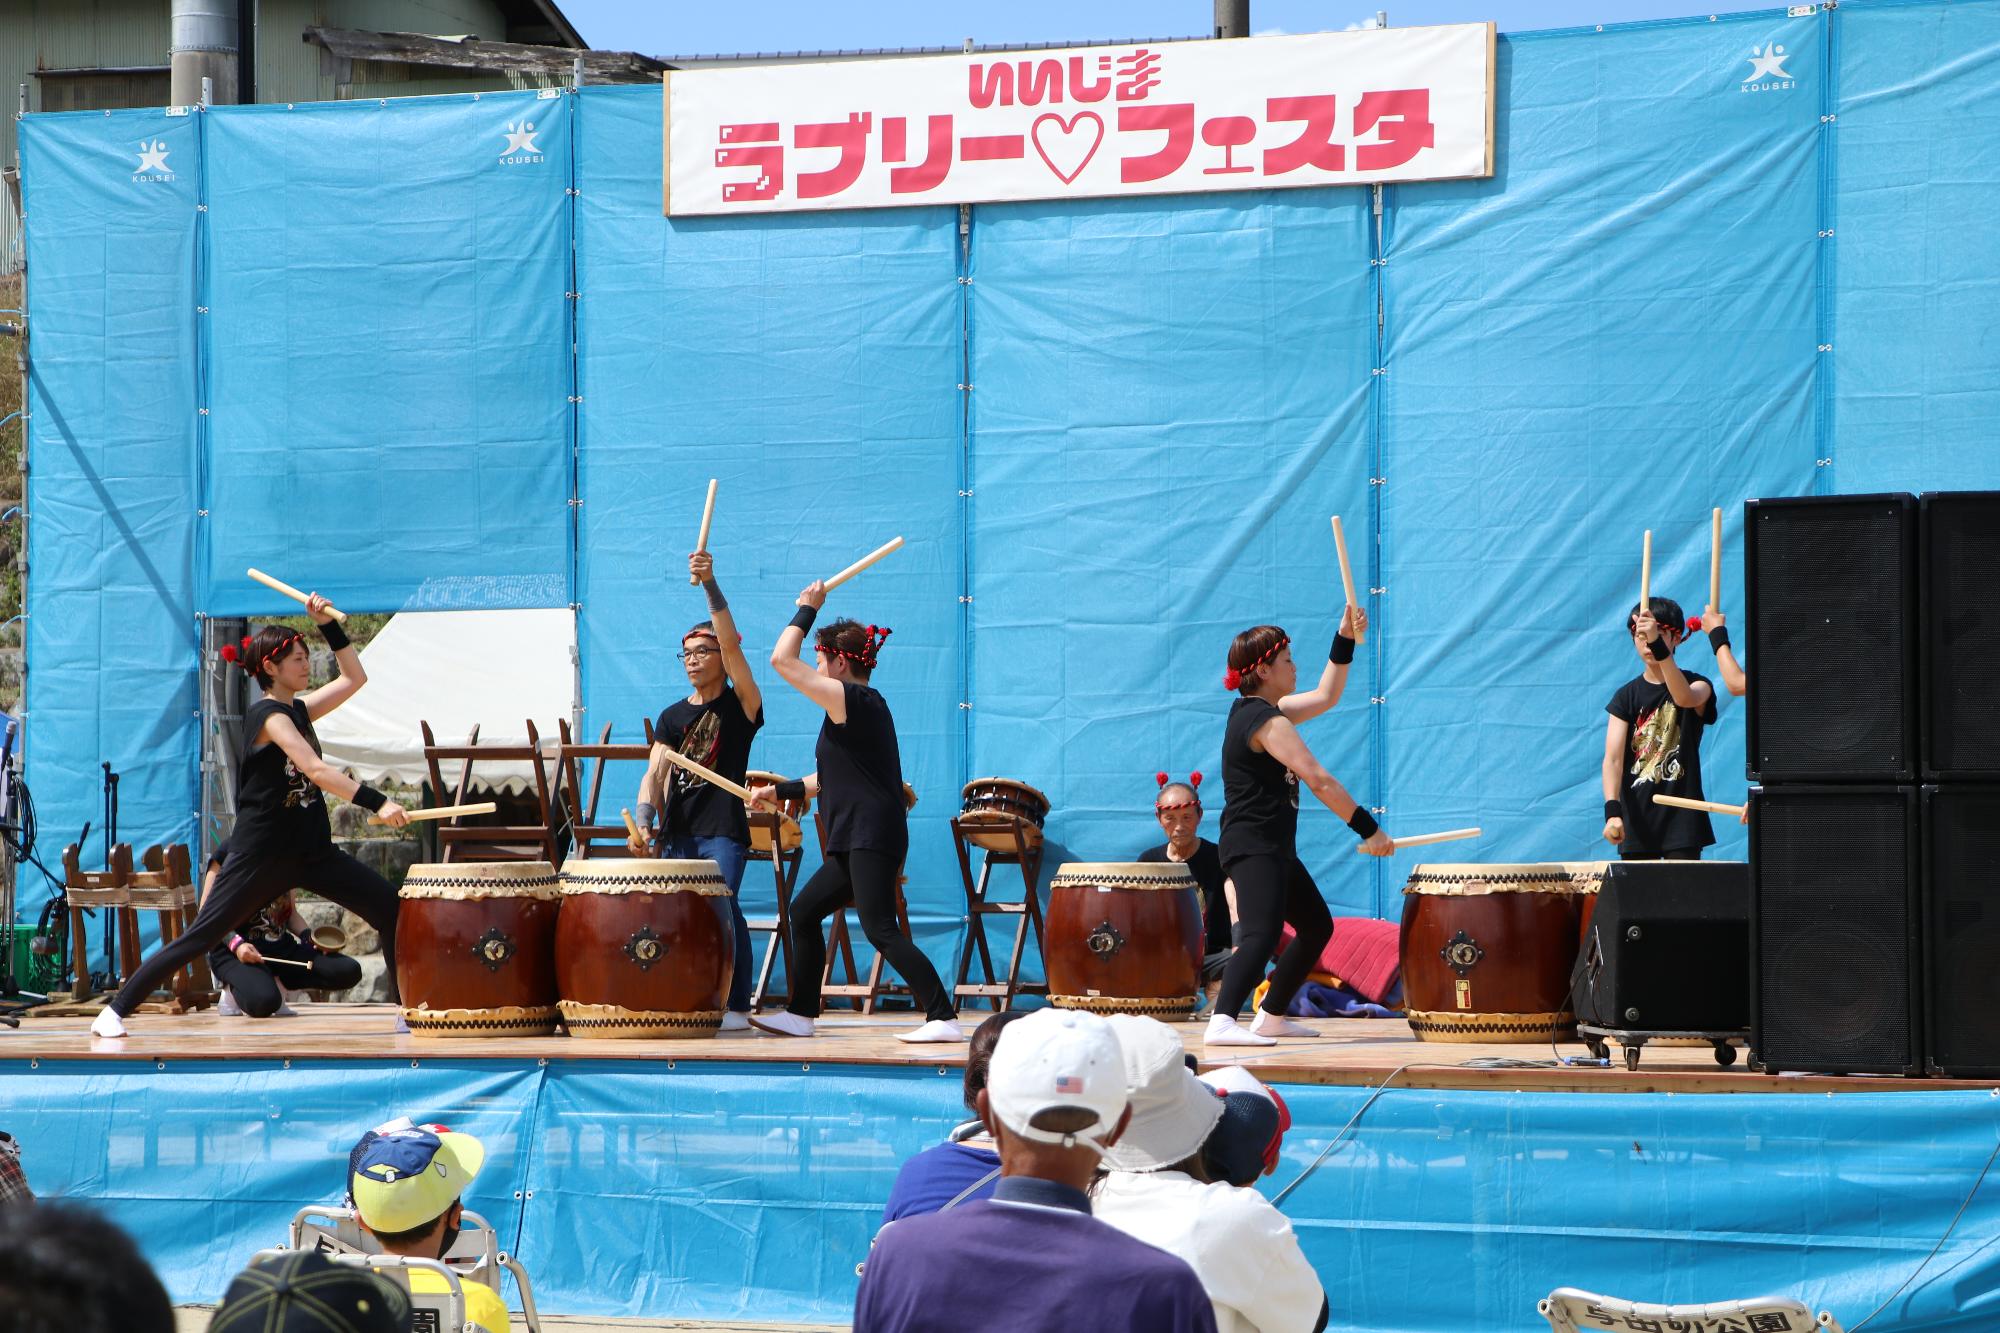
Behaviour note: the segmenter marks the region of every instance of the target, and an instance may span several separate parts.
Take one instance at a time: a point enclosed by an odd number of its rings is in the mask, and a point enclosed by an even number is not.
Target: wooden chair
[[[911,995],[908,986],[901,982],[885,981],[886,960],[878,950],[870,964],[865,981],[861,980],[856,966],[848,917],[854,909],[851,904],[834,913],[830,924],[822,988],[822,999],[846,999],[859,1012],[871,1015],[882,997],[888,995]],[[895,911],[897,926],[907,938],[913,935],[904,888],[908,877],[898,869]],[[815,809],[813,816],[823,856],[826,842],[826,824],[820,812]],[[833,980],[835,963],[841,961],[847,980],[838,983]],[[915,792],[905,784],[906,800],[911,807],[916,803]]]
[[[463,746],[439,746],[427,721],[420,722],[426,763],[432,788],[441,803],[465,804],[475,783],[474,762],[484,760],[529,763],[538,808],[542,813],[539,823],[518,825],[472,825],[462,815],[441,823],[435,830],[441,863],[463,860],[517,861],[540,860],[558,866],[554,807],[551,797],[548,763],[535,723],[527,719],[525,745],[480,745],[478,724],[474,726]],[[444,761],[459,761],[461,765],[456,785],[447,787],[440,765]]]
[[[1032,933],[1038,955],[1043,952],[1043,926],[1037,889],[1044,848],[1042,829],[1018,814],[977,809],[952,818],[951,827],[968,908],[968,938],[962,951],[953,995],[959,999],[986,999],[996,1012],[1011,1007],[1018,994],[1047,994],[1047,984],[1020,980],[1027,938]],[[1012,942],[1004,976],[997,979],[984,926],[986,917],[1014,917]],[[994,866],[1018,865],[1024,881],[1024,898],[1018,902],[992,900],[988,895]],[[983,983],[968,980],[975,952],[982,968]],[[976,847],[984,856],[976,881],[972,871],[971,851]]]
[[[132,872],[128,881],[129,907],[121,908],[121,939],[131,940],[135,956],[138,938],[137,911],[153,911],[160,915],[160,945],[165,946],[185,930],[196,912],[201,892],[193,874],[187,844],[153,845],[147,848],[140,859],[144,869]],[[169,1012],[190,1012],[214,1005],[219,998],[205,956],[199,955],[175,975],[171,987],[174,997]]]
[[[558,759],[562,799],[568,817],[571,855],[584,859],[594,856],[633,856],[623,821],[607,824],[596,822],[606,763],[631,759],[643,764],[650,760],[652,736],[650,721],[645,726],[646,742],[634,744],[611,744],[611,724],[606,723],[595,745],[574,742],[567,720],[559,721]],[[582,760],[593,764],[587,789],[582,780]]]

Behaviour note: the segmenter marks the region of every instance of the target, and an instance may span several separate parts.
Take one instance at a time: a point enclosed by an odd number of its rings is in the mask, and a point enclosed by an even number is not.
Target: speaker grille
[[[1927,860],[1928,926],[1927,1010],[1930,1068],[1939,1072],[1985,1077],[2000,1076],[2000,900],[2000,787],[1953,786],[1927,789],[1924,798]]]
[[[1971,776],[2000,777],[2000,618],[1991,610],[1992,591],[2000,580],[2000,492],[1925,495],[1922,502],[1925,579],[1923,640],[1926,678],[1924,766],[1927,777]]]
[[[1752,771],[1765,780],[1889,780],[1915,776],[1908,731],[1911,646],[1911,511],[1907,497],[1856,499],[1844,498],[1753,505],[1751,543],[1753,603],[1749,640]]]
[[[1918,1064],[1912,992],[1914,926],[1910,852],[1913,797],[1909,789],[1796,789],[1764,791],[1755,820],[1757,1057],[1768,1069],[1837,1072],[1909,1072]]]

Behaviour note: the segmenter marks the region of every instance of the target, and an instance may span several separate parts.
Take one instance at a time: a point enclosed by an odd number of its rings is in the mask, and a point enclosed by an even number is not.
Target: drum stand
[[[1032,932],[1038,956],[1043,951],[1043,925],[1037,889],[1044,847],[1040,828],[1018,815],[981,812],[973,821],[955,815],[951,827],[968,908],[968,942],[961,954],[954,994],[955,999],[986,999],[996,1012],[1011,1007],[1017,994],[1047,994],[1046,982],[1023,982],[1020,977],[1027,937]],[[1004,980],[996,979],[983,919],[992,916],[1014,916],[1014,932]],[[995,901],[988,897],[991,873],[996,865],[1019,865],[1024,881],[1024,898],[1019,902]],[[1014,845],[1008,851],[969,841],[969,833],[989,838],[998,836]],[[985,981],[976,984],[967,980],[976,949]],[[984,854],[976,882],[972,870],[971,851],[976,846]]]
[[[764,831],[769,840],[769,850],[752,849],[748,855],[748,862],[767,861],[773,866],[775,886],[775,917],[747,920],[748,929],[753,932],[769,931],[771,939],[766,945],[751,996],[752,1011],[761,1011],[767,1000],[778,999],[789,1000],[791,980],[794,974],[790,932],[790,902],[803,861],[803,845],[785,850],[783,844],[780,815],[769,811],[753,810],[748,815],[750,827]],[[781,956],[785,969],[785,988],[774,995],[770,986],[775,961]]]

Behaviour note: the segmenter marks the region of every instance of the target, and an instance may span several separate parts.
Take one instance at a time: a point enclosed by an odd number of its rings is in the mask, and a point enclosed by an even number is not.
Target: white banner
[[[1237,190],[1488,176],[1492,171],[1494,25],[1469,24],[1132,46],[673,71],[665,76],[665,213],[676,216]]]

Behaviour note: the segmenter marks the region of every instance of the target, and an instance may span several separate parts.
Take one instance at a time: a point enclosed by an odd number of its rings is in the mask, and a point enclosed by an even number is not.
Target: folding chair
[[[643,764],[650,761],[652,740],[650,721],[645,726],[646,741],[636,744],[611,744],[612,725],[606,723],[595,745],[574,742],[567,720],[559,720],[560,739],[558,750],[562,796],[568,820],[571,854],[585,860],[595,855],[632,856],[624,823],[598,824],[597,813],[607,763],[629,760]],[[583,784],[581,761],[590,761],[594,764],[587,790]]]
[[[529,762],[541,822],[534,825],[468,825],[460,815],[436,827],[440,862],[450,863],[460,859],[504,861],[539,860],[558,866],[555,832],[555,807],[552,801],[547,757],[534,722],[525,720],[526,745],[480,745],[480,727],[475,725],[463,746],[439,746],[427,721],[420,721],[426,763],[432,788],[442,803],[465,804],[474,783],[474,761]],[[456,784],[448,786],[444,779],[440,761],[458,761],[461,766]]]
[[[459,1277],[501,1290],[501,1271],[513,1274],[522,1299],[522,1315],[532,1333],[541,1332],[529,1274],[517,1259],[499,1248],[497,1232],[483,1216],[466,1208],[459,1236],[445,1257],[444,1264]],[[331,1256],[367,1256],[381,1253],[374,1241],[360,1227],[353,1209],[333,1205],[316,1205],[300,1209],[290,1225],[289,1249],[313,1248]]]
[[[1842,1327],[1831,1313],[1823,1310],[1815,1316],[1806,1305],[1788,1298],[1767,1297],[1725,1302],[1665,1305],[1631,1302],[1570,1288],[1558,1288],[1537,1303],[1538,1312],[1547,1320],[1552,1333],[1590,1333],[1595,1330],[1659,1329],[1664,1333],[1808,1333],[1817,1329],[1829,1333],[1843,1333]]]

